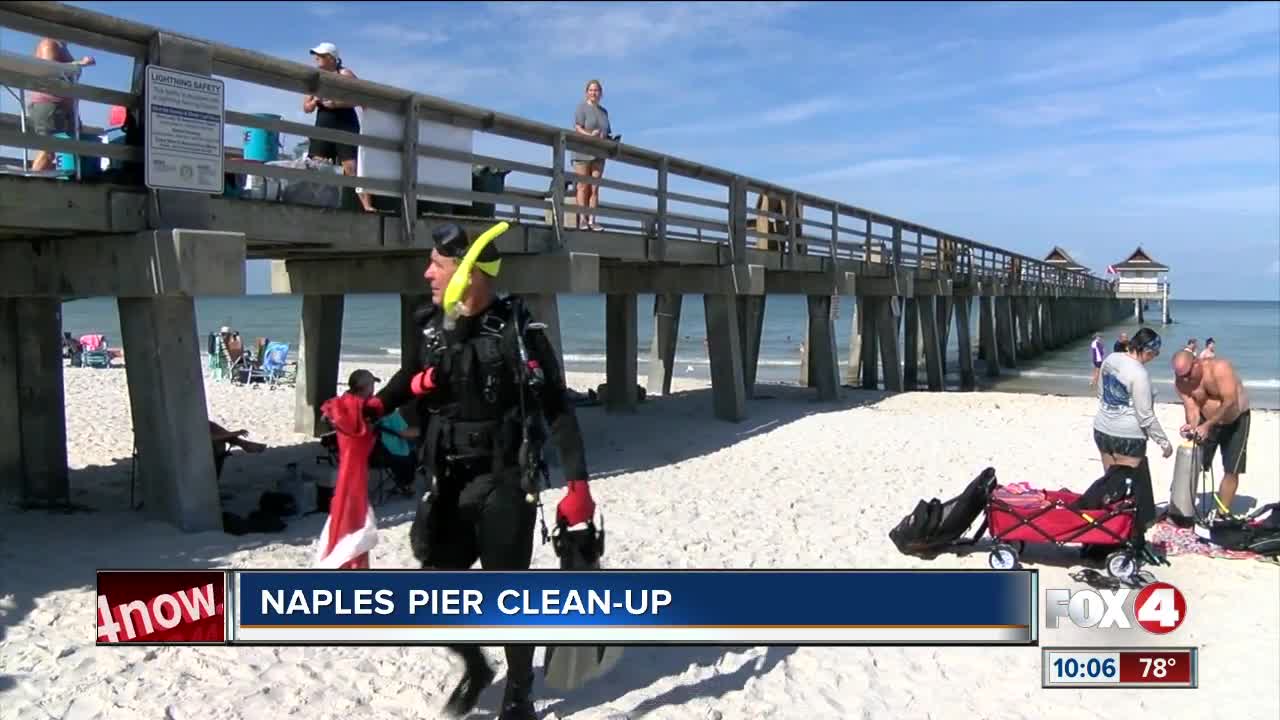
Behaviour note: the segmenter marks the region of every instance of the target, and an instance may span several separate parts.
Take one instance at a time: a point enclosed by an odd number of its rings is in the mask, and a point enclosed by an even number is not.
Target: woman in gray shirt
[[[574,117],[575,131],[581,134],[606,139],[612,139],[608,111],[598,103],[603,93],[601,82],[592,78],[587,84],[585,90],[585,100],[578,105]],[[575,151],[572,156],[574,172],[580,175],[596,178],[602,177],[605,159],[591,154]],[[590,208],[598,208],[599,186],[576,182],[576,202],[579,207]],[[593,215],[578,213],[577,218],[577,229],[603,230]]]
[[[1104,360],[1100,369],[1099,394],[1099,408],[1093,423],[1095,443],[1099,451],[1105,470],[1115,463],[1137,468],[1146,454],[1146,445],[1149,438],[1162,448],[1163,457],[1168,458],[1174,451],[1154,412],[1154,395],[1149,374],[1145,365],[1159,355],[1161,340],[1158,334],[1148,328],[1143,328],[1129,341],[1126,352],[1114,352]]]

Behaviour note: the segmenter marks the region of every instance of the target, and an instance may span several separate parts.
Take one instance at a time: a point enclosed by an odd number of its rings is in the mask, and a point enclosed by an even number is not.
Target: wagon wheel
[[[1121,580],[1127,580],[1137,572],[1137,564],[1133,555],[1126,551],[1116,551],[1107,556],[1106,561],[1106,566],[1108,574],[1112,577]]]
[[[1015,569],[1019,566],[1018,556],[1018,552],[1011,546],[1007,544],[997,544],[991,551],[989,555],[989,564],[991,568],[999,570],[1008,570]]]

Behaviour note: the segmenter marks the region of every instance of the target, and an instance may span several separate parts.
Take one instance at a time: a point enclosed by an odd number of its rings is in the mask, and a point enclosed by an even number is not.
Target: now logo
[[[110,606],[106,596],[101,594],[97,596],[98,615],[97,632],[98,640],[112,643],[140,639],[159,631],[168,630],[184,623],[191,623],[222,615],[224,611],[222,604],[215,604],[215,592],[213,583],[200,587],[196,587],[171,593],[162,593],[147,601],[139,600]]]
[[[1177,629],[1185,619],[1187,612],[1186,599],[1177,588],[1167,583],[1154,583],[1137,591],[1130,611],[1127,602],[1133,591],[1128,589],[1108,590],[1087,589],[1074,591],[1059,589],[1046,590],[1045,603],[1045,623],[1047,628],[1058,629],[1063,620],[1068,620],[1076,627],[1094,629],[1131,629],[1135,624],[1152,634],[1167,634]]]

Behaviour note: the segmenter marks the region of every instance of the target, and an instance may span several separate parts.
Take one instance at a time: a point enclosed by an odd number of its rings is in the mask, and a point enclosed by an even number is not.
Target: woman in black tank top
[[[339,130],[359,134],[360,124],[355,105],[339,101],[321,99],[313,95],[304,97],[303,108],[306,113],[316,112],[315,127]],[[356,176],[357,146],[310,138],[308,154],[310,158],[341,164],[344,175]],[[318,69],[329,72],[336,72],[345,76],[355,78],[355,74],[343,66],[336,45],[325,42],[310,50]],[[375,210],[367,193],[359,193],[358,197],[364,209],[371,212]]]

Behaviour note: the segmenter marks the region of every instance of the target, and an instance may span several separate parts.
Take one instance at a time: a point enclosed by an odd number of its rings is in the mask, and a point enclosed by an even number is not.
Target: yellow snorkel
[[[442,300],[442,305],[445,315],[445,327],[451,330],[462,312],[461,300],[469,285],[471,271],[474,266],[491,277],[496,277],[500,272],[501,258],[485,262],[478,261],[479,254],[494,240],[509,229],[509,223],[504,221],[496,224],[482,234],[471,244],[446,288]]]

